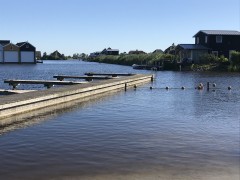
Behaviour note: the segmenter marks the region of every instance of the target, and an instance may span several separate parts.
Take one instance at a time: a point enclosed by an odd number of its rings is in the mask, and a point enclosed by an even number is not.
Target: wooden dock
[[[94,75],[101,76],[110,76],[114,77],[123,76],[132,76],[136,74],[126,73],[93,73],[89,72],[91,73],[85,73],[85,75],[90,76],[96,76]]]
[[[57,80],[63,81],[65,79],[83,79],[87,81],[97,80],[101,80],[112,79],[115,77],[109,76],[77,76],[61,75],[57,75],[53,76],[53,78],[57,78]]]
[[[69,85],[82,84],[87,82],[81,82],[65,81],[52,81],[36,80],[4,80],[4,83],[8,83],[9,85],[13,87],[13,90],[17,88],[16,87],[20,84],[42,84],[49,89],[50,88],[54,85]]]
[[[35,91],[37,90],[10,90],[0,89],[0,95],[7,95],[16,94],[20,94],[30,92]]]
[[[16,115],[39,109],[46,108],[44,107],[52,106],[88,97],[93,97],[94,95],[98,95],[103,93],[107,93],[118,90],[122,90],[135,87],[138,85],[149,82],[153,79],[153,75],[146,75],[139,74],[135,75],[127,76],[123,77],[99,81],[94,81],[87,83],[79,84],[77,83],[69,86],[65,86],[43,90],[24,93],[20,95],[16,94],[7,96],[0,96],[0,126],[2,125],[6,125],[6,122],[2,121],[1,120],[7,117]],[[29,83],[32,81],[25,81]],[[58,83],[63,81],[57,81]]]

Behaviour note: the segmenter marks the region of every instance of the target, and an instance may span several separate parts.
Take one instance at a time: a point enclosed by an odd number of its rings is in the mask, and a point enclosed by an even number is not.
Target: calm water
[[[76,61],[59,62],[47,61],[42,64],[32,65],[0,65],[0,89],[10,88],[1,81],[7,79],[52,79],[53,75],[61,74],[70,75],[82,75],[86,72],[154,73],[156,78],[154,82],[140,87],[136,90],[121,91],[88,99],[84,102],[73,102],[51,108],[37,112],[32,112],[30,118],[23,115],[13,118],[24,119],[24,123],[0,129],[0,179],[110,179],[236,179],[240,178],[240,111],[240,74],[216,73],[170,72],[135,71],[131,67]],[[208,81],[217,83],[216,91],[198,91],[193,88],[200,82],[206,83]],[[44,89],[40,86],[21,85],[19,89]],[[165,90],[166,85],[177,89]],[[229,85],[234,88],[230,91],[226,90]],[[180,90],[181,85],[188,88],[184,90]],[[150,85],[157,89],[150,90]]]

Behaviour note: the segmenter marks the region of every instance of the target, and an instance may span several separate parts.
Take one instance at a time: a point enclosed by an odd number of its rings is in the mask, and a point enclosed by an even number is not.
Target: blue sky
[[[118,49],[122,52],[126,52],[137,49],[147,52],[151,52],[157,49],[165,49],[173,43],[194,43],[192,36],[200,30],[236,30],[240,31],[240,0],[13,0],[9,1],[5,0],[0,0],[1,17],[0,30],[0,39],[8,39],[15,43],[22,41],[28,41],[34,45],[40,51],[49,53],[58,50],[66,55],[71,55],[74,53],[88,53],[98,51],[110,47],[114,49]]]

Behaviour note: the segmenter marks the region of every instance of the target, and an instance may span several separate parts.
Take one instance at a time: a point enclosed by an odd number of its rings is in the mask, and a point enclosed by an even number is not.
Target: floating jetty
[[[50,88],[54,86],[55,85],[71,85],[78,84],[87,83],[85,82],[80,82],[64,81],[51,81],[35,80],[4,80],[4,83],[7,83],[14,88],[12,89],[15,90],[18,85],[21,84],[43,84],[45,87]]]
[[[112,79],[116,77],[108,76],[74,76],[60,75],[56,75],[54,76],[53,77],[53,78],[57,78],[57,80],[63,81],[65,79],[83,79],[87,81],[97,80]]]
[[[149,82],[153,80],[153,75],[133,74],[108,74],[108,76],[117,77],[117,76],[122,76],[118,78],[113,78],[105,80],[88,82],[90,83],[71,84],[71,86],[64,86],[56,88],[52,88],[44,90],[34,91],[23,93],[21,95],[17,94],[6,96],[0,96],[0,119],[7,117],[16,115],[22,113],[28,113],[28,112],[46,107],[55,105],[95,95],[112,91],[120,89],[126,90],[128,88],[135,87],[140,84]],[[106,74],[86,73],[91,76],[98,75],[106,76]],[[66,81],[57,81],[63,83]],[[34,80],[30,83],[34,84]],[[40,84],[44,84],[43,80]],[[6,83],[10,83],[7,80]],[[41,82],[37,82],[38,84]]]

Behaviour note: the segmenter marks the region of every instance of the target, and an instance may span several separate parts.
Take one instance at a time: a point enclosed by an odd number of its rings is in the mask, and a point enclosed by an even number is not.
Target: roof
[[[117,49],[107,49],[107,51],[120,51]]]
[[[28,42],[27,41],[25,42],[20,42],[16,44],[16,45],[20,47],[24,45],[25,44],[29,44],[29,45],[34,47],[35,49],[35,46],[34,46]]]
[[[191,50],[206,50],[210,49],[206,47],[198,44],[179,44],[176,48],[180,47],[184,49]]]
[[[10,43],[10,40],[0,40],[0,44],[3,46],[4,46]]]
[[[20,42],[15,45],[18,45],[20,47],[26,43],[28,42]]]
[[[240,32],[239,31],[229,30],[200,30],[198,33],[193,36],[194,37],[195,37],[200,33],[202,32],[203,33],[207,35],[240,35]]]

